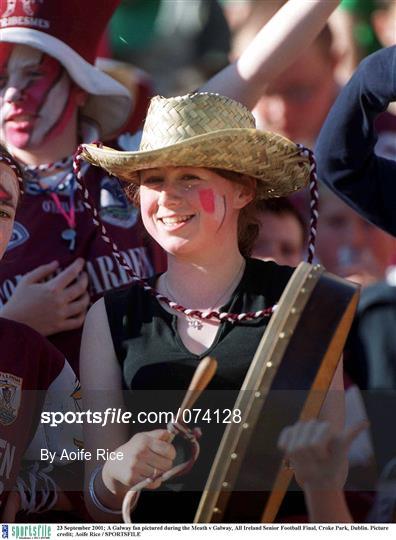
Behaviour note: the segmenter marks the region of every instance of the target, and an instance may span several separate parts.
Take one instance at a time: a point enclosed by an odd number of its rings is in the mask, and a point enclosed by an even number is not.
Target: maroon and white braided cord
[[[147,292],[155,297],[158,301],[163,302],[170,308],[191,318],[197,318],[202,320],[227,321],[233,323],[241,321],[258,320],[265,317],[269,317],[277,307],[275,305],[259,311],[236,314],[237,313],[220,312],[216,310],[204,311],[186,308],[163,295],[145,281],[137,276],[126,261],[115,242],[109,236],[86,186],[83,186],[83,180],[81,172],[81,163],[83,148],[80,144],[74,156],[73,169],[78,180],[77,184],[83,195],[83,205],[93,213],[93,223],[100,229],[102,239],[108,244],[110,244],[115,258],[120,266],[130,275],[131,279]],[[316,235],[316,231],[318,196],[315,160],[311,151],[301,146],[301,152],[308,156],[311,164],[310,187],[312,200],[311,205],[311,211],[310,238],[308,256],[308,262],[312,263]],[[95,142],[99,148],[102,143]]]
[[[12,169],[16,176],[18,180],[21,194],[23,194],[24,190],[24,186],[23,179],[19,171],[19,169],[13,161],[9,157],[4,155],[0,153],[0,163],[1,161],[5,163]]]
[[[24,166],[24,170],[28,172],[50,172],[58,170],[63,170],[68,169],[72,162],[72,155],[62,159],[58,161],[44,164],[36,165],[38,166],[26,165]]]
[[[318,185],[316,161],[312,151],[302,145],[298,144],[301,154],[308,157],[310,164],[310,180],[309,184],[310,198],[310,222],[307,263],[312,264],[315,252],[315,246],[317,230],[317,225],[319,213],[319,198]]]

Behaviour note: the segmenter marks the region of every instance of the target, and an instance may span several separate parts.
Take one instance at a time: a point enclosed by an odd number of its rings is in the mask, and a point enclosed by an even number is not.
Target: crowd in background
[[[396,486],[388,492],[389,508],[381,514],[372,493],[381,480],[381,472],[396,483],[396,474],[391,462],[396,453],[396,444],[391,437],[384,440],[384,423],[392,422],[392,391],[396,391],[396,340],[392,331],[396,322],[396,238],[369,222],[321,183],[316,259],[330,272],[358,283],[363,287],[356,318],[344,354],[347,413],[346,424],[351,425],[367,417],[371,423],[371,429],[359,434],[350,447],[350,507],[357,520],[394,520],[396,516]],[[118,144],[121,149],[136,149],[137,141],[133,135],[142,125],[150,97],[157,94],[166,96],[187,94],[196,90],[220,70],[239,57],[257,33],[287,0],[122,0],[110,22],[100,44],[98,66],[125,86],[135,99],[134,114],[117,127]],[[313,149],[326,118],[339,93],[364,58],[380,48],[396,45],[396,0],[344,0],[313,43],[286,70],[260,89],[260,97],[253,111],[258,128],[275,132]],[[263,260],[272,259],[282,265],[297,266],[304,257],[308,239],[309,203],[308,190],[288,197],[261,202],[257,207],[257,221],[262,226],[251,255]],[[376,155],[396,160],[396,110],[392,104],[376,121]],[[163,262],[156,246],[141,237],[134,246],[125,245],[125,250],[146,275],[152,271],[146,251],[158,271],[163,268]],[[87,286],[77,258],[70,276],[65,275],[64,291],[78,277],[82,288],[74,296],[80,299]],[[106,218],[113,225],[135,219],[134,210],[129,205]],[[113,276],[109,260],[103,252],[98,263],[103,275]],[[117,188],[109,183],[106,193],[110,201],[117,198]],[[48,263],[47,276],[56,270],[56,262]],[[114,278],[118,284],[129,282],[122,274]],[[104,287],[99,284],[94,296],[99,297]],[[78,361],[71,355],[74,369]],[[44,336],[55,332],[44,330]],[[132,250],[140,250],[138,255],[133,255]]]
[[[355,324],[344,355],[351,421],[366,414],[358,388],[362,391],[372,423],[371,435],[361,434],[351,450],[351,460],[356,469],[350,475],[357,484],[369,489],[373,476],[373,451],[377,453],[377,475],[393,455],[392,444],[385,444],[382,429],[384,414],[389,405],[381,402],[381,390],[396,388],[396,344],[391,328],[396,319],[395,273],[396,269],[396,241],[392,236],[369,223],[322,184],[320,188],[320,212],[317,241],[317,259],[331,272],[359,283],[364,287]],[[114,59],[135,65],[150,74],[153,92],[165,95],[181,94],[193,91],[231,59],[237,59],[262,26],[284,4],[286,0],[200,0],[185,2],[123,0],[108,26],[106,50]],[[313,148],[324,121],[341,88],[349,79],[363,58],[381,48],[396,45],[396,2],[392,0],[343,0],[313,44],[283,73],[262,89],[262,96],[253,111],[258,127],[271,130]],[[290,198],[263,204],[258,217],[262,227],[252,255],[263,259],[272,258],[281,264],[297,265],[304,257],[309,216],[309,197],[306,191]],[[396,119],[392,105],[377,121],[378,140],[375,153],[396,160]]]

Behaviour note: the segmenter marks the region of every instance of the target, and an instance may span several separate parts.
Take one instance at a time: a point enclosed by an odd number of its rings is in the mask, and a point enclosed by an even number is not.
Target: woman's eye
[[[149,177],[147,178],[143,178],[141,181],[141,185],[157,185],[161,183],[162,181],[163,180],[159,177]]]
[[[184,189],[191,189],[201,180],[197,177],[191,176],[185,176],[181,178],[182,184]]]
[[[43,74],[41,71],[33,70],[32,70],[27,73],[30,78],[39,78],[43,76]]]
[[[9,213],[5,211],[0,209],[0,219],[8,219],[13,217]]]

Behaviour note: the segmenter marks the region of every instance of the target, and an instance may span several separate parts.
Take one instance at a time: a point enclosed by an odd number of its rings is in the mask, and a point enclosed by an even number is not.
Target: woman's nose
[[[160,193],[158,204],[165,206],[175,206],[179,204],[181,198],[179,190],[173,186],[167,186],[163,187]]]
[[[15,87],[16,86],[9,86],[6,90],[4,94],[4,100],[9,103],[13,103],[17,102],[22,101],[23,97],[23,93],[20,89]]]

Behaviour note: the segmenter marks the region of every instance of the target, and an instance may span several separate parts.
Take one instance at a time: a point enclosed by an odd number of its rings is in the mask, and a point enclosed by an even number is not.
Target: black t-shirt
[[[115,350],[122,369],[123,383],[128,408],[135,414],[140,411],[177,411],[199,361],[207,355],[215,356],[219,368],[207,389],[193,408],[212,411],[219,410],[232,409],[239,390],[267,325],[268,317],[259,320],[233,323],[222,321],[214,341],[210,348],[200,355],[193,354],[184,346],[177,332],[177,316],[166,311],[156,299],[138,286],[132,286],[125,290],[108,292],[105,296],[105,303]],[[160,491],[143,493],[133,517],[134,521],[192,522],[193,518],[212,463],[226,425],[220,422],[200,422],[198,417],[198,422],[203,432],[200,457],[188,475],[172,480]],[[275,263],[248,259],[244,274],[230,301],[221,311],[240,313],[262,310],[277,303],[292,273],[292,268],[279,266]],[[130,433],[150,430],[166,426],[149,424],[142,425],[134,424]]]

